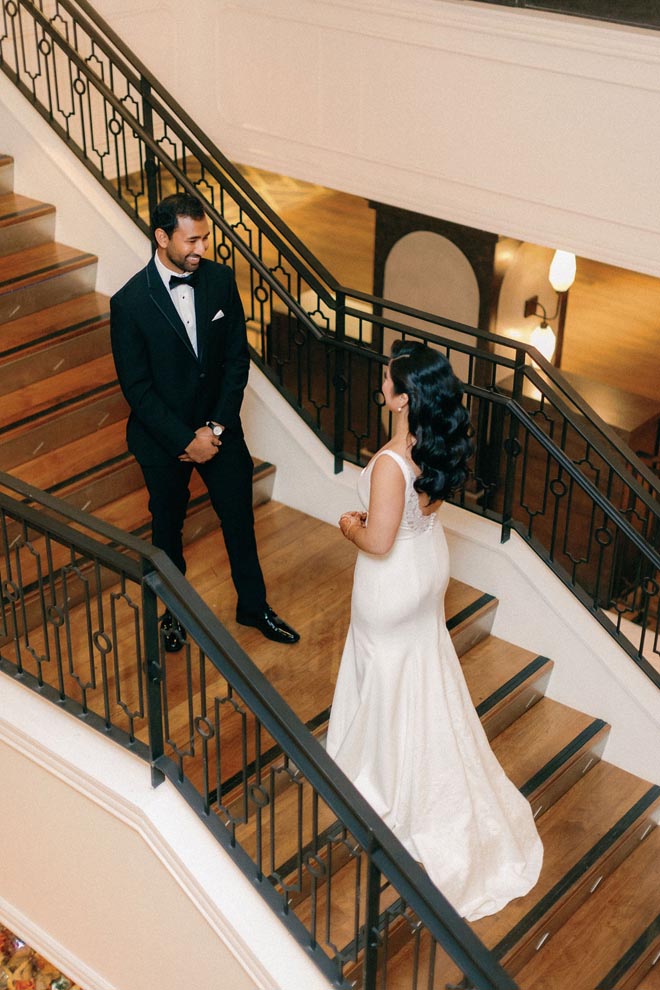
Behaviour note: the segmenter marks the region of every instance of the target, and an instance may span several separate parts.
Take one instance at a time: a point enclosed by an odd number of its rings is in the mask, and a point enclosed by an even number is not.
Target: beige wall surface
[[[192,19],[187,5],[149,0],[100,0],[95,5],[227,155],[233,159],[441,218],[660,276],[660,190],[655,165],[660,155],[660,130],[653,124],[660,114],[660,33],[545,13],[450,0],[200,0]]]
[[[0,677],[0,761],[3,852],[0,873],[0,920],[87,990],[168,990],[181,987],[241,990],[328,990],[328,982],[188,805],[167,781],[153,790],[147,764],[2,673]]]

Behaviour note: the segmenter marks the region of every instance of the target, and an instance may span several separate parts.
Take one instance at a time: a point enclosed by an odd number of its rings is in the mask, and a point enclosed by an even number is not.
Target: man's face
[[[209,224],[206,217],[198,220],[185,216],[179,216],[177,226],[169,237],[162,228],[156,228],[155,237],[158,247],[159,258],[166,267],[179,272],[193,272],[197,270],[201,259],[207,250],[210,236]]]

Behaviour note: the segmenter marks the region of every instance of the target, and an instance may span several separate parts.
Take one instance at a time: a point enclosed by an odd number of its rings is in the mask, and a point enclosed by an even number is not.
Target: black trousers
[[[155,546],[165,551],[182,573],[187,572],[183,553],[182,530],[190,497],[189,484],[193,468],[199,472],[207,488],[212,505],[220,521],[230,564],[232,578],[238,595],[238,608],[250,612],[262,612],[266,602],[266,590],[257,551],[252,504],[253,462],[242,435],[230,435],[228,430],[223,437],[218,454],[205,464],[184,463],[177,460],[165,465],[141,465],[149,495],[149,507],[152,517],[152,541]]]

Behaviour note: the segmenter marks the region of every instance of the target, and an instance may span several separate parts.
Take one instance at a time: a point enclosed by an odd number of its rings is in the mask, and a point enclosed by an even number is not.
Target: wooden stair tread
[[[485,639],[473,647],[461,657],[461,665],[467,681],[473,684],[473,700],[476,705],[480,704],[496,690],[500,685],[513,677],[537,658],[538,654],[524,648],[517,646],[491,634]]]
[[[660,959],[658,959],[653,966],[653,968],[644,976],[642,983],[639,984],[639,990],[660,990]]]
[[[592,717],[582,712],[546,698],[542,698],[512,725],[497,736],[492,742],[492,747],[499,761],[512,781],[520,788],[528,781],[559,752],[595,721]]]
[[[462,582],[450,582],[446,592],[444,604],[446,623],[458,656],[461,657],[477,643],[484,639],[490,633],[497,605],[497,599]]]
[[[64,372],[36,382],[3,396],[1,407],[0,430],[4,431],[22,422],[25,418],[34,416],[64,402],[75,399],[86,392],[91,392],[100,386],[111,384],[116,380],[116,372],[112,354],[106,354],[80,367],[71,368]]]
[[[490,635],[461,656],[461,665],[475,707],[481,705],[504,684],[521,675],[522,672],[537,660],[538,655],[530,651],[507,642],[492,635]]]
[[[0,469],[11,472],[15,465],[28,462],[38,455],[57,450],[64,443],[92,434],[111,422],[125,421],[129,409],[117,383],[113,381],[96,388],[87,393],[41,412],[35,417],[28,417],[5,428],[0,427]]]
[[[0,257],[0,296],[12,292],[48,278],[60,275],[97,262],[97,256],[58,243],[48,242],[16,253]]]
[[[97,466],[126,452],[125,423],[121,420],[108,424],[95,432],[64,444],[56,450],[40,455],[12,469],[12,474],[36,487],[49,490],[84,472],[93,472]]]
[[[448,614],[456,615],[464,609],[468,608],[485,593],[461,581],[451,578],[446,592],[445,599],[446,609]]]
[[[649,783],[610,764],[601,762],[556,803],[538,822],[539,833],[544,844],[544,863],[538,883],[530,893],[513,901],[496,915],[481,919],[471,925],[486,945],[492,948],[526,917],[580,861],[592,851],[597,842],[611,830],[649,790]]]
[[[594,990],[660,913],[660,829],[654,827],[651,832],[617,868],[612,874],[604,879],[589,898],[558,932],[549,939],[533,958],[515,977],[519,985],[537,990]]]
[[[107,323],[93,326],[87,326],[86,332],[63,336],[49,341],[46,347],[42,342],[32,348],[23,349],[0,362],[0,396],[8,395],[30,386],[39,381],[47,381],[55,375],[60,375],[74,368],[81,368],[90,362],[110,353],[111,348],[109,327]]]
[[[0,194],[0,228],[11,226],[26,220],[55,213],[55,207],[50,204],[38,201],[13,192]]]
[[[6,358],[17,350],[37,345],[46,346],[53,340],[83,332],[103,323],[109,323],[109,298],[101,293],[92,292],[38,311],[0,325],[0,355]]]

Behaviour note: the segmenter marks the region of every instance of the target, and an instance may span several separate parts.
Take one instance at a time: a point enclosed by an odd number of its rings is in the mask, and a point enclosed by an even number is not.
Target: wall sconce
[[[549,281],[557,295],[557,305],[554,313],[550,316],[543,305],[539,303],[538,295],[526,300],[524,307],[524,317],[536,316],[541,318],[541,322],[531,334],[531,343],[550,361],[554,361],[555,367],[560,367],[562,355],[568,291],[574,282],[576,271],[576,262],[575,255],[568,251],[556,250],[549,269]],[[549,324],[557,320],[557,330],[556,335]]]

